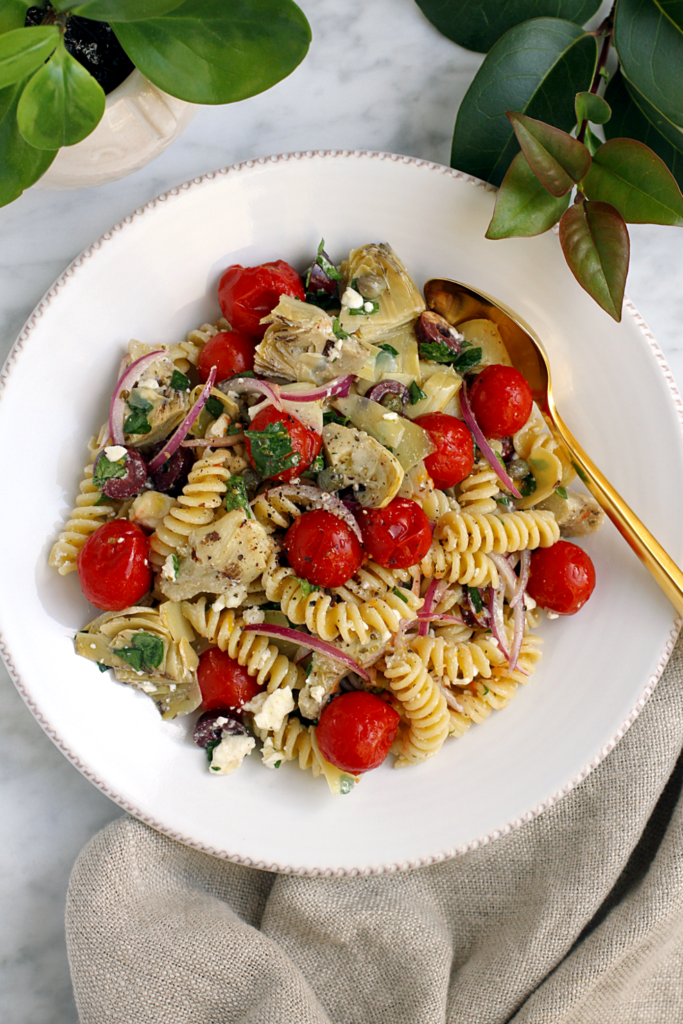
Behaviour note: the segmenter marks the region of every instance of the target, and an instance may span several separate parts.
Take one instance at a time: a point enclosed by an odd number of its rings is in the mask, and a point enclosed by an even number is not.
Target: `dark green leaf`
[[[283,760],[279,760],[274,763],[274,768],[277,769],[281,767],[282,761]]]
[[[162,640],[158,637],[145,632],[140,632],[133,635],[131,639],[131,646],[115,649],[114,653],[123,660],[130,664],[133,669],[138,672],[145,669],[149,672],[160,665],[164,654],[164,645]]]
[[[101,663],[97,663],[99,671],[102,673],[109,670],[112,667]]]
[[[19,81],[36,71],[48,59],[60,40],[59,29],[55,26],[38,26],[26,28],[17,28],[0,36],[0,89]]]
[[[616,208],[627,223],[653,223],[682,226],[683,222],[683,197],[675,180],[663,161],[643,143],[627,138],[610,140],[597,150],[589,171],[582,183],[582,189],[588,199],[607,202]]]
[[[0,91],[0,203],[1,207],[13,201],[44,174],[56,156],[56,151],[48,151],[34,148],[27,143],[19,131],[16,118],[17,107],[25,82],[19,82]]]
[[[609,84],[606,95],[613,109],[613,117],[604,130],[608,138],[631,137],[647,145],[663,160],[678,182],[679,187],[683,187],[683,152],[675,148],[653,125],[630,94],[621,75],[616,75]],[[683,132],[681,138],[683,145]]]
[[[15,29],[24,27],[27,11],[33,4],[32,0],[3,0],[0,4],[0,35]]]
[[[573,138],[569,134],[528,116],[510,110],[507,114],[522,150],[531,169],[544,187],[556,198],[564,196],[584,177],[591,163],[590,153],[584,144]]]
[[[645,98],[626,77],[622,75],[623,82],[631,99],[659,133],[676,149],[683,154],[683,128],[680,121],[676,124],[650,104]],[[631,132],[627,130],[624,134],[628,137],[631,136]]]
[[[238,101],[266,90],[291,73],[306,55],[311,40],[310,27],[302,11],[292,0],[252,0],[248,4],[241,0],[186,0],[179,7],[160,18],[124,23],[113,21],[112,27],[126,52],[139,70],[156,85],[168,93],[190,102],[205,104],[220,104]]]
[[[230,511],[240,508],[246,512],[248,518],[253,518],[250,508],[244,479],[240,476],[231,476],[226,483],[225,508]]]
[[[520,493],[523,497],[527,497],[534,493],[537,488],[537,484],[534,476],[531,474],[524,478],[519,488]]]
[[[460,353],[453,362],[454,369],[461,373],[477,365],[481,362],[482,354],[482,349],[478,347],[470,348]]]
[[[409,394],[410,404],[414,405],[427,397],[426,393],[418,386],[417,382],[413,380],[409,386]]]
[[[467,49],[483,53],[487,52],[502,35],[515,26],[530,19],[545,17],[560,18],[584,25],[600,7],[600,0],[416,0],[426,16],[445,36]]]
[[[315,262],[319,265],[330,280],[342,280],[342,275],[331,262],[324,251],[324,239],[322,239],[318,247],[317,254]]]
[[[499,492],[494,499],[497,503],[501,504],[507,507],[511,507],[511,502],[510,497],[506,495]]]
[[[575,107],[577,122],[578,126],[585,120],[595,124],[603,125],[608,122],[611,116],[611,110],[609,104],[601,97],[593,93],[584,91],[576,94],[575,101]]]
[[[172,557],[172,562],[174,575],[174,579],[177,579],[180,569],[180,565],[179,558],[177,554],[173,553],[171,557]]]
[[[348,308],[347,312],[351,315],[367,316],[371,316],[379,311],[379,302],[374,300],[365,300],[362,307],[354,308]],[[365,305],[369,303],[373,306],[371,310],[365,309]]]
[[[341,327],[339,318],[335,317],[332,322],[332,328],[336,338],[340,340],[344,340],[348,338],[349,334]]]
[[[573,205],[566,211],[560,222],[560,240],[567,263],[581,286],[618,322],[621,318],[624,289],[628,270],[630,246],[627,228],[621,216],[615,208],[604,202],[584,201]]]
[[[139,390],[133,389],[130,394],[126,402],[126,403],[130,409],[137,409],[143,412],[148,412],[153,409],[153,404],[141,394]]]
[[[76,144],[91,133],[100,121],[105,108],[105,95],[103,89],[82,65],[70,55],[61,40],[50,60],[37,71],[26,85],[18,105],[17,118],[20,130],[26,141],[38,148],[52,150],[61,146],[70,146]]]
[[[516,26],[497,42],[482,64],[460,106],[456,122],[451,157],[451,166],[499,185],[518,147],[512,128],[505,111],[513,109],[569,132],[575,124],[574,95],[590,86],[597,59],[597,44],[595,38],[570,22],[556,19],[542,18]]]
[[[115,478],[122,478],[126,473],[127,455],[117,461],[110,461],[103,452],[98,460],[93,473],[93,483],[100,491],[103,485],[107,480]]]
[[[321,472],[325,468],[325,464],[323,455],[319,454],[314,460],[309,467],[307,474],[310,473],[311,476],[314,476]]]
[[[210,415],[216,419],[223,413],[224,409],[223,402],[214,396],[210,396],[205,403],[205,408]]]
[[[555,493],[559,496],[564,499],[568,499],[568,496],[566,488],[561,486],[561,487],[556,488]]]
[[[301,459],[300,453],[293,451],[290,436],[285,426],[281,421],[268,423],[263,431],[246,430],[244,435],[250,440],[251,456],[255,468],[262,478],[268,478],[298,465]]]
[[[331,409],[323,413],[323,425],[326,425],[330,423],[335,423],[344,426],[350,422],[348,417],[343,416],[335,410]]]
[[[111,21],[124,22],[137,21],[161,16],[180,6],[183,0],[86,0],[80,3],[69,0],[52,0],[54,8],[60,11],[68,11],[72,14],[100,21],[113,22]]]
[[[482,351],[480,347],[467,349],[458,354],[443,342],[428,342],[419,344],[419,352],[420,358],[437,362],[453,365],[456,370],[463,371],[475,366],[481,361]]]
[[[307,580],[295,576],[294,578],[299,584],[304,597],[308,597],[311,592],[317,591],[321,590],[320,586],[312,584]]]
[[[620,0],[615,9],[614,44],[621,62],[623,73],[628,80],[657,111],[676,126],[683,129],[683,3],[679,0]]]
[[[556,199],[544,188],[530,168],[524,155],[521,151],[515,157],[507,172],[499,191],[493,217],[486,234],[486,238],[495,239],[514,237],[529,237],[545,232],[558,222],[569,202],[569,194]]]
[[[172,374],[170,382],[170,387],[175,390],[182,391],[187,391],[190,389],[191,385],[189,378],[176,369],[175,369]]]
[[[589,125],[587,125],[584,137],[584,143],[593,157],[603,143],[603,140],[598,137],[592,130]]]
[[[376,346],[383,351],[390,353],[393,357],[398,357],[399,353],[393,346],[387,343],[383,343]]]
[[[408,598],[404,592],[400,588],[396,586],[392,588],[392,593],[399,598],[405,603],[408,604]]]
[[[470,598],[473,607],[477,615],[481,613],[483,609],[483,604],[480,592],[477,588],[467,586],[466,588]]]
[[[145,434],[150,432],[152,428],[147,418],[145,411],[139,408],[134,408],[124,421],[123,429],[125,434]]]
[[[205,750],[208,762],[211,764],[214,749],[220,744],[221,740],[220,739],[209,742],[206,746]],[[218,770],[216,767],[212,770]]]

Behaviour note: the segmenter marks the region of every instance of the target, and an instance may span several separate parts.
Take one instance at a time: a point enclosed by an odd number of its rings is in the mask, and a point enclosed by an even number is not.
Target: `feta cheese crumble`
[[[325,695],[325,689],[323,685],[317,685],[312,687],[310,693],[312,699],[316,702],[321,702]]]
[[[283,753],[275,749],[271,737],[267,737],[263,745],[261,753],[262,755],[262,762],[264,766],[272,770],[279,766],[283,759]]]
[[[248,703],[243,706],[243,710],[253,712],[255,725],[260,729],[276,732],[280,727],[286,715],[294,710],[295,704],[290,685],[276,690],[272,693],[261,692]]]
[[[227,734],[222,737],[220,744],[213,749],[210,770],[216,774],[228,774],[239,768],[242,762],[255,746],[255,740],[252,736]]]
[[[165,559],[161,572],[161,576],[170,580],[175,581],[177,577],[176,565],[177,557],[172,554]]]
[[[116,462],[122,459],[127,453],[126,448],[120,445],[111,445],[104,448],[105,457],[111,462]]]
[[[250,625],[263,623],[265,620],[265,613],[257,606],[251,606],[253,607],[248,607],[243,610],[242,616],[245,622]]]
[[[341,301],[342,305],[350,309],[361,309],[364,305],[364,299],[356,290],[349,286],[346,289],[341,297]]]

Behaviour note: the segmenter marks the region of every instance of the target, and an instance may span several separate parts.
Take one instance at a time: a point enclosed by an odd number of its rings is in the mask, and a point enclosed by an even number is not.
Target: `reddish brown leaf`
[[[582,201],[571,206],[563,215],[559,225],[560,240],[567,263],[581,286],[618,322],[621,318],[623,298],[629,262],[630,246],[628,233],[625,222],[616,209],[607,203],[594,201]]]
[[[586,175],[591,162],[591,155],[586,146],[566,133],[541,121],[513,111],[508,111],[507,115],[512,125],[520,145],[534,174],[547,190],[555,197],[563,196]]]

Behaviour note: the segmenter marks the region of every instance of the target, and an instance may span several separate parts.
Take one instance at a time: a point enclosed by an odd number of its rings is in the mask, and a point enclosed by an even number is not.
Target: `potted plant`
[[[55,160],[56,187],[99,184],[131,172],[159,154],[184,128],[198,105],[231,103],[262,92],[290,74],[305,56],[311,39],[310,27],[301,9],[291,0],[45,0],[34,6],[29,0],[2,0],[0,7],[0,205],[6,205],[44,176]],[[92,136],[90,149],[83,141]]]

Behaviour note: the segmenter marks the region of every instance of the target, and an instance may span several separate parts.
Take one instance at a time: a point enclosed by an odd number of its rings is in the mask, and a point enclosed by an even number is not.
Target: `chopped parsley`
[[[309,581],[299,577],[293,577],[299,584],[301,588],[302,593],[304,597],[308,597],[312,592],[321,590],[320,586],[312,584]]]
[[[345,340],[349,338],[349,334],[341,327],[340,321],[338,317],[334,317],[332,321],[332,329],[335,336],[338,340]]]
[[[174,390],[183,391],[187,391],[190,389],[191,385],[189,378],[176,369],[173,372],[170,382],[170,387]]]
[[[342,280],[342,275],[331,262],[324,251],[324,239],[321,239],[314,262],[318,264],[330,280]]]
[[[241,508],[245,511],[248,518],[253,518],[250,508],[244,479],[240,476],[231,476],[226,483],[225,508],[229,511]]]
[[[174,574],[174,579],[177,579],[178,577],[180,566],[179,558],[177,554],[173,553],[172,556],[172,562]]]
[[[369,300],[365,299],[362,307],[354,308],[350,308],[347,310],[350,315],[354,315],[371,316],[379,311],[379,302],[375,300]],[[369,304],[372,304],[372,309],[368,310],[364,307]]]
[[[343,774],[340,779],[340,794],[343,795],[350,793],[356,784],[357,780],[351,775]]]
[[[408,603],[408,598],[399,587],[395,586],[392,589],[392,593],[406,603]]]
[[[133,434],[142,434],[149,433],[152,429],[147,417],[147,415],[153,408],[153,403],[140,395],[139,391],[133,390],[127,399],[126,404],[131,411],[123,425],[124,433]]]
[[[96,506],[102,505],[106,505],[111,499],[105,494],[103,492],[94,504]]]
[[[251,370],[247,370],[234,374],[224,380],[229,381],[244,378],[255,378],[255,372]],[[222,384],[226,381],[221,381]]]
[[[127,454],[117,461],[110,461],[104,452],[103,452],[97,461],[93,474],[93,483],[101,491],[105,482],[109,479],[125,477],[127,470]]]
[[[561,486],[555,489],[555,493],[559,495],[562,498],[566,500],[568,496],[566,488]]]
[[[267,423],[263,431],[249,430],[245,431],[245,436],[250,440],[251,455],[255,468],[262,478],[272,477],[288,469],[296,467],[301,460],[300,452],[294,452],[291,443],[291,438],[284,424],[280,421]]]
[[[476,614],[479,615],[483,610],[483,604],[481,594],[477,588],[468,586],[466,588],[471,602]]]
[[[413,380],[408,388],[409,394],[410,404],[414,405],[427,397],[426,393],[418,386],[417,382]]]
[[[273,767],[276,768],[276,769],[281,767],[282,761],[283,760],[279,760],[275,762]]]
[[[399,353],[393,346],[387,343],[383,343],[376,346],[383,351],[390,353],[393,357],[398,357]]]
[[[325,468],[324,456],[320,453],[311,464],[306,472],[301,475],[315,476]]]
[[[227,431],[227,435],[234,435],[242,432],[242,427],[236,424],[229,424]]]
[[[502,454],[498,453],[499,452],[494,452],[494,454],[496,454],[497,459],[503,468],[504,469],[506,469],[506,464]]]
[[[214,396],[210,396],[207,400],[204,407],[214,419],[217,419],[224,411],[223,403],[219,399]]]
[[[490,692],[488,687],[484,684],[482,684],[484,689],[484,695],[486,695]]]
[[[146,632],[135,633],[131,640],[131,646],[115,649],[114,653],[120,658],[128,663],[135,671],[139,672],[145,669],[150,671],[160,665],[164,655],[164,645],[162,640],[158,637]]]
[[[99,671],[102,673],[109,670],[112,667],[110,666],[99,662],[97,663]]]
[[[457,353],[444,342],[427,342],[421,344],[419,349],[421,358],[445,364],[451,364],[456,371],[463,372],[480,363],[482,355],[481,347],[471,348]]]
[[[221,740],[219,738],[218,740],[210,741],[207,745],[205,749],[207,758],[210,764],[212,760],[213,754],[214,749],[220,744]],[[213,768],[213,770],[218,770],[218,768]]]
[[[508,495],[500,493],[494,498],[495,502],[508,507],[511,507],[511,501]]]
[[[335,410],[331,409],[323,413],[323,425],[327,425],[330,423],[335,423],[344,426],[350,422],[349,418],[342,415]]]
[[[524,478],[519,488],[520,493],[523,497],[527,497],[534,493],[537,487],[536,481],[533,475],[530,474]]]

